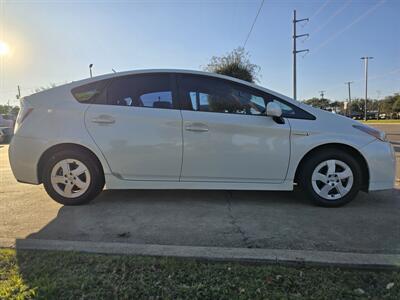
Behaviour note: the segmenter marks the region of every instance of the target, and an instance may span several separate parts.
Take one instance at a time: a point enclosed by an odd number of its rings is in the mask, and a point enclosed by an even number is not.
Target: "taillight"
[[[19,125],[23,124],[22,123],[33,110],[32,106],[31,108],[28,108],[21,117],[20,122],[19,120]]]
[[[19,128],[33,110],[34,109],[26,99],[22,98],[20,104],[20,110],[17,117],[16,122],[14,129],[14,133],[16,133]]]

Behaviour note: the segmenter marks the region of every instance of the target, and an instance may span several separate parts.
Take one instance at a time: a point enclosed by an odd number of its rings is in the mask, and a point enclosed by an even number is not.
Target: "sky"
[[[0,0],[0,40],[8,44],[10,51],[7,55],[0,56],[0,104],[8,103],[16,105],[17,84],[21,87],[22,96],[31,94],[36,88],[78,80],[89,77],[89,64],[93,63],[93,74],[98,75],[118,71],[155,68],[202,69],[213,56],[223,55],[235,48],[243,46],[262,1],[224,1],[220,0],[154,1],[73,1],[15,1]],[[364,97],[364,66],[361,56],[374,56],[369,65],[368,95],[373,98],[383,97],[400,91],[400,0],[320,0],[292,1],[265,0],[245,47],[254,63],[261,67],[259,85],[292,97],[292,12],[296,8],[298,18],[310,18],[309,23],[298,23],[298,34],[309,33],[309,39],[298,39],[298,49],[310,48],[308,55],[298,54],[297,93],[300,100],[319,96],[319,91],[324,90],[326,98],[334,100],[346,100],[348,93],[345,81],[352,81],[352,97]]]

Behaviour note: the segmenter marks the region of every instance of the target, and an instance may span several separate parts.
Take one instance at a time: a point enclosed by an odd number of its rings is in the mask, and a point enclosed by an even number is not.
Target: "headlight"
[[[382,141],[387,141],[386,134],[383,132],[379,130],[360,124],[361,125],[356,124],[358,125],[353,125],[353,127],[378,139]]]

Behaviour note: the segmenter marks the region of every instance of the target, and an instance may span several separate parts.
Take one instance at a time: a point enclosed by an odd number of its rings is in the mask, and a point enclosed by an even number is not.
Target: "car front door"
[[[137,75],[123,76],[112,79],[104,90],[106,105],[94,104],[90,105],[85,115],[85,122],[89,132],[107,160],[114,175],[122,179],[131,180],[157,180],[178,181],[180,176],[182,157],[182,119],[181,114],[176,104],[175,85],[172,75],[165,73],[152,73]]]
[[[181,181],[243,182],[254,183],[279,183],[285,179],[290,157],[290,127],[287,121],[283,123],[277,122],[272,118],[265,115],[266,99],[258,90],[226,80],[207,76],[186,74],[180,74],[178,83],[180,100],[182,107],[184,148]]]

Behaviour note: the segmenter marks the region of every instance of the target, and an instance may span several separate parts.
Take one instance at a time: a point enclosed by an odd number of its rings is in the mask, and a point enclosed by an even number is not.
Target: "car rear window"
[[[109,80],[101,80],[99,81],[98,81],[87,84],[73,88],[71,91],[74,97],[78,102],[85,103],[90,103],[105,104],[106,102],[106,96],[105,89],[108,84]]]

